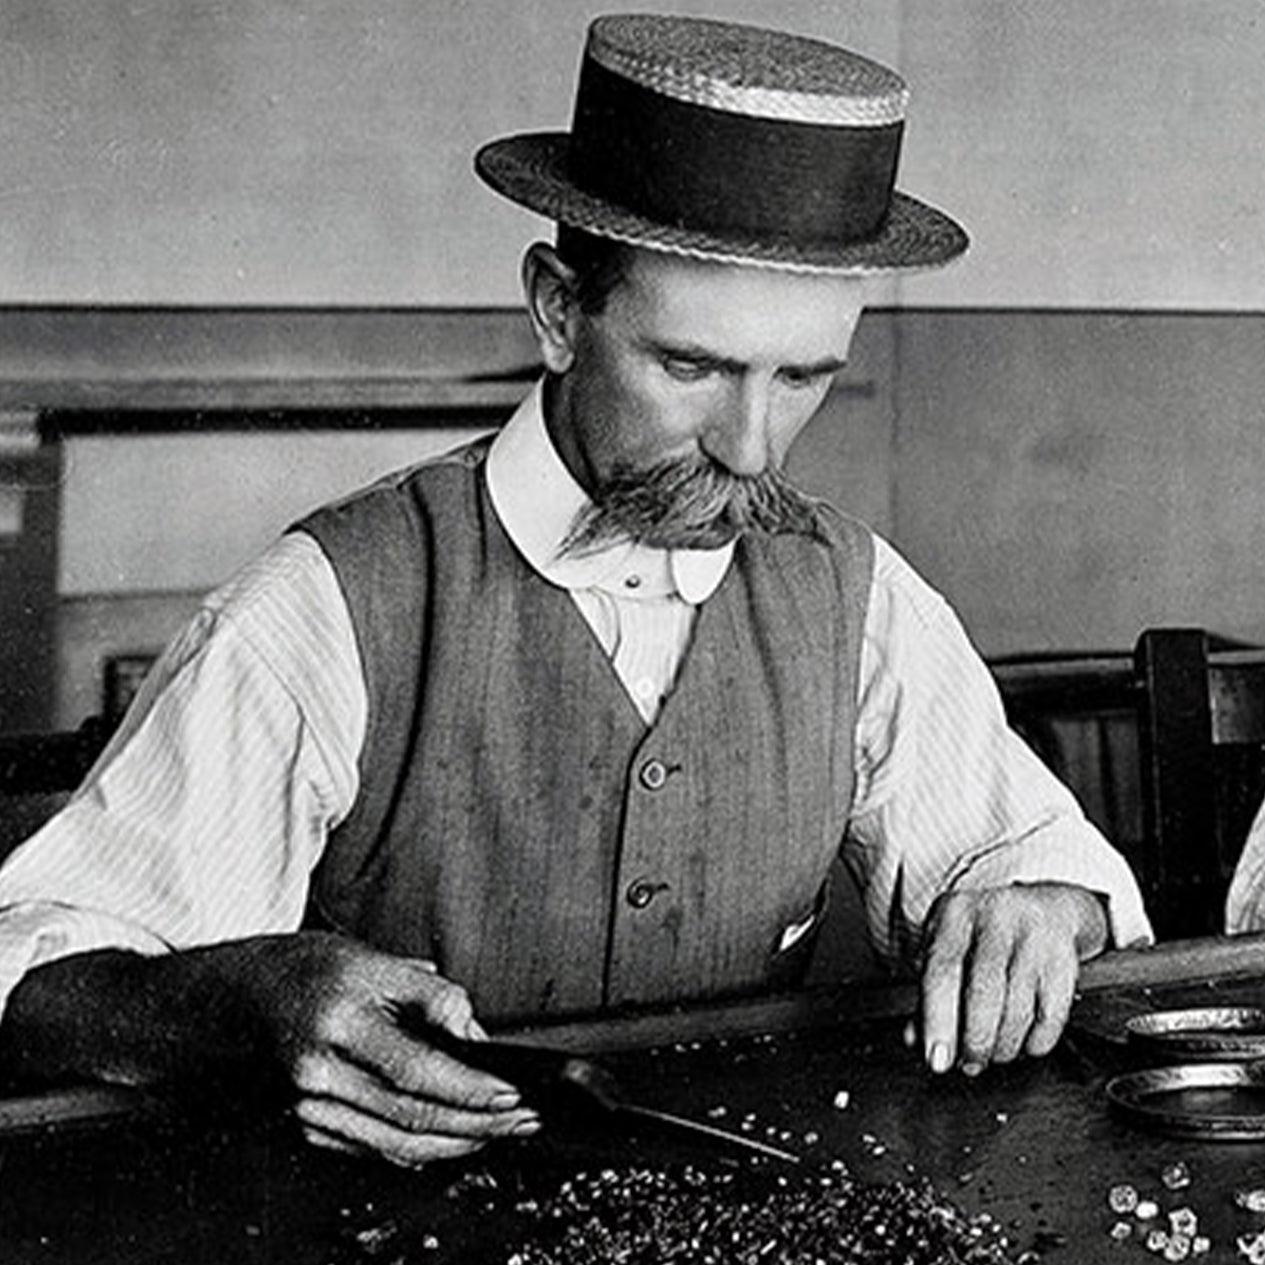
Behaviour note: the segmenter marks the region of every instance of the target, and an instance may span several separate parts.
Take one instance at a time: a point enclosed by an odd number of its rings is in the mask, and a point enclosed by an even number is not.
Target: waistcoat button
[[[639,780],[646,789],[654,791],[662,788],[667,780],[667,769],[663,762],[656,759],[651,759],[644,763],[640,769]]]
[[[626,899],[629,905],[637,909],[642,909],[648,906],[659,892],[667,890],[669,885],[665,883],[656,883],[644,878],[633,881],[626,890]]]

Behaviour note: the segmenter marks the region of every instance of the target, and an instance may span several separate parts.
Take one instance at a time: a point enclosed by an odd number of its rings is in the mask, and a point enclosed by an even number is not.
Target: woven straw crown
[[[810,271],[867,272],[938,266],[966,250],[967,235],[948,215],[893,189],[909,92],[900,76],[885,66],[825,41],[728,22],[657,15],[624,15],[599,18],[589,27],[571,132],[518,135],[487,144],[476,157],[476,170],[497,192],[559,222],[638,245],[706,258]]]
[[[592,28],[586,56],[650,90],[694,104],[735,113],[829,125],[871,126],[902,121],[909,94],[900,76],[877,63],[825,43],[777,32],[716,22],[647,17],[599,19]]]

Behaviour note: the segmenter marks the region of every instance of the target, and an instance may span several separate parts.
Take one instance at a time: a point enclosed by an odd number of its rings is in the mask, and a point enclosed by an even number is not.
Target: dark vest
[[[818,904],[851,807],[857,664],[872,566],[872,541],[864,526],[830,514],[829,545],[792,536],[743,539],[717,592],[701,606],[679,678],[654,724],[647,727],[568,592],[544,582],[516,551],[492,510],[484,481],[485,439],[448,457],[399,473],[301,522],[330,559],[348,602],[367,681],[368,727],[360,764],[361,790],[348,818],[334,831],[313,882],[313,917],[391,952],[426,957],[469,990],[482,1019],[496,1021],[741,993],[787,983],[804,952],[779,953],[781,934]]]

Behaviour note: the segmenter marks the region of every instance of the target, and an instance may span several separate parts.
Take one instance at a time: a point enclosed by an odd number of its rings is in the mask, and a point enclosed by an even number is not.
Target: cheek
[[[789,394],[778,411],[771,434],[771,444],[780,462],[795,441],[819,410],[828,392],[829,386],[820,390],[794,392]]]
[[[608,478],[617,469],[639,469],[654,463],[661,456],[660,417],[655,398],[628,375],[609,371],[613,367],[608,365],[607,372],[593,375],[586,383],[582,398],[578,402],[583,418],[590,463],[600,479]]]
[[[644,466],[684,452],[705,428],[709,406],[698,392],[686,392],[649,374],[631,374],[621,379],[618,389],[606,403],[612,414],[609,424],[617,431],[617,442],[626,460]]]

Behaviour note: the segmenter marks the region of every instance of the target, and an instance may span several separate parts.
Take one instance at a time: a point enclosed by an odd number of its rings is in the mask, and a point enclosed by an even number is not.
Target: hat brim
[[[939,268],[966,251],[970,240],[964,229],[949,216],[928,204],[896,191],[880,232],[860,242],[814,245],[718,235],[658,222],[578,188],[567,173],[567,133],[533,133],[502,138],[483,147],[475,157],[475,170],[490,187],[513,201],[555,221],[599,235],[643,247],[720,261],[804,271],[859,274]]]

